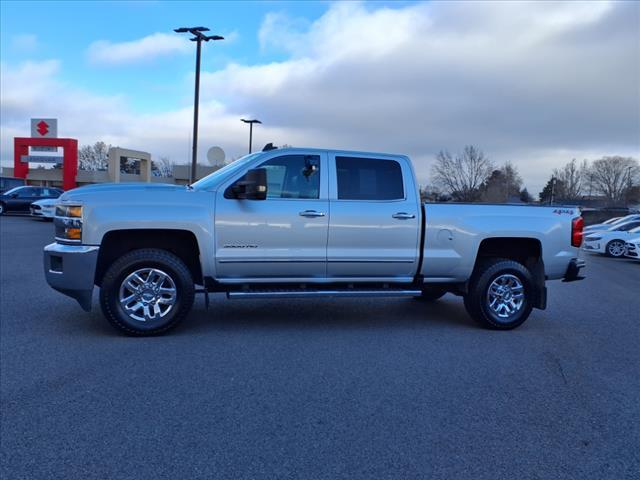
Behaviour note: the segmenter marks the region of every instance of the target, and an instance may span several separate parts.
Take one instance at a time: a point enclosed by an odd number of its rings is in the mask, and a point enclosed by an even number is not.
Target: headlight
[[[54,224],[55,226],[55,239],[61,242],[80,243],[82,240],[82,206],[76,205],[57,205],[56,207]]]
[[[56,216],[74,218],[82,218],[82,206],[76,205],[56,205]]]

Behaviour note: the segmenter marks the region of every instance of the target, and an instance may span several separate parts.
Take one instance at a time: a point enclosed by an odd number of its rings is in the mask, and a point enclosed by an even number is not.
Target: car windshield
[[[242,157],[228,164],[216,171],[192,184],[191,187],[196,190],[206,190],[215,187],[222,180],[240,169],[260,155],[263,152],[256,152]]]
[[[626,222],[620,223],[613,226],[607,229],[607,231],[613,232],[614,231],[631,231],[629,223],[630,224],[636,224],[636,221],[628,221]]]
[[[23,186],[19,186],[21,187],[15,187],[5,192],[4,191],[4,195],[9,195],[13,193],[15,193],[19,191],[24,188],[26,188]]]

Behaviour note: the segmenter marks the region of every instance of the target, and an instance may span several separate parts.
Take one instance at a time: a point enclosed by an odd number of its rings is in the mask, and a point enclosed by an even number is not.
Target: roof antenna
[[[272,142],[270,142],[263,147],[262,151],[264,152],[277,149],[279,147],[274,146]]]

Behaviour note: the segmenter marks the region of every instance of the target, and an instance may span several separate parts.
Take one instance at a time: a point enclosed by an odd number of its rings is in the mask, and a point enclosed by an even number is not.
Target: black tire
[[[624,244],[625,242],[621,240],[613,240],[609,242],[608,242],[605,248],[605,255],[615,258],[619,258],[624,256]],[[621,245],[622,248],[614,251],[614,253],[611,252],[611,249],[617,245]]]
[[[436,301],[445,295],[447,291],[443,289],[437,287],[433,287],[427,286],[428,287],[423,287],[422,292],[420,296],[414,297],[418,300],[427,302],[431,302]]]
[[[529,316],[533,307],[535,291],[533,278],[529,270],[521,264],[513,260],[499,258],[489,260],[480,265],[471,277],[468,294],[464,298],[464,305],[470,316],[483,327],[498,330],[511,330],[521,325]],[[519,282],[522,287],[523,298],[521,306],[506,317],[501,317],[490,305],[488,290],[494,281],[512,282],[515,286]],[[510,286],[508,294],[513,296]],[[515,291],[521,291],[514,286]],[[508,314],[504,310],[503,315]],[[517,281],[511,278],[515,277]]]
[[[6,207],[4,203],[2,202],[0,202],[0,216],[5,214],[6,208]]]
[[[164,333],[177,326],[188,314],[193,304],[195,291],[194,284],[190,271],[181,259],[175,255],[167,251],[159,249],[141,249],[129,252],[114,262],[107,270],[103,278],[100,293],[100,303],[104,315],[111,325],[120,331],[128,335],[139,336],[148,336]],[[120,288],[126,278],[132,273],[143,269],[156,269],[169,276],[175,287],[175,301],[167,313],[160,318],[148,320],[137,320],[126,313],[119,301]]]

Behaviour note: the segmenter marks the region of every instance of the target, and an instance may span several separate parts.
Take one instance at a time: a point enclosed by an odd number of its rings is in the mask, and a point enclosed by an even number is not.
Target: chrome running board
[[[297,298],[320,297],[392,297],[415,296],[421,295],[421,290],[384,289],[374,290],[348,289],[350,290],[315,290],[302,289],[298,290],[257,290],[235,291],[227,292],[227,298],[232,299],[245,298],[243,299],[258,298]]]

